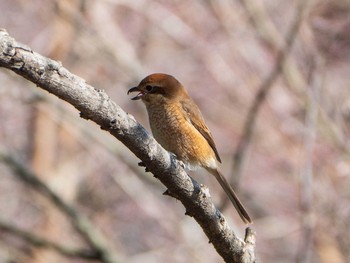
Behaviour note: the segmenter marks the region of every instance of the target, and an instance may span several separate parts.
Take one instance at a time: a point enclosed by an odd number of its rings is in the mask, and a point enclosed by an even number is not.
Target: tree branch
[[[254,247],[255,243],[254,232],[249,229],[249,237],[244,241],[237,237],[228,224],[221,212],[216,209],[207,191],[204,191],[198,183],[188,176],[176,159],[161,147],[133,117],[126,113],[116,104],[111,100],[105,92],[86,84],[84,80],[71,73],[59,63],[34,52],[29,48],[18,43],[6,33],[3,29],[0,33],[0,66],[7,68],[29,80],[41,88],[68,102],[80,111],[81,117],[93,121],[120,141],[131,150],[162,183],[168,188],[167,193],[181,201],[186,210],[186,214],[192,216],[199,224],[217,251],[226,262],[256,262]]]

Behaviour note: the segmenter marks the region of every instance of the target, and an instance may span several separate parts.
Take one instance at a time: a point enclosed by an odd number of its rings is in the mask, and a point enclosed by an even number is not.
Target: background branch
[[[1,150],[0,153],[0,161],[5,163],[13,170],[15,175],[22,181],[37,191],[48,199],[52,203],[63,213],[64,213],[71,222],[74,227],[92,248],[95,253],[92,253],[91,257],[97,258],[103,262],[108,263],[114,263],[118,262],[117,257],[111,248],[109,248],[107,243],[95,227],[91,224],[89,220],[76,211],[73,207],[67,204],[60,196],[55,193],[32,172],[20,162],[16,160],[10,155]],[[50,247],[63,254],[71,256],[78,251],[69,251],[65,248],[48,241],[42,240],[30,235],[23,231],[21,231],[7,225],[3,224],[5,228],[8,231],[15,233],[25,239],[29,240],[37,246]]]
[[[268,15],[265,9],[263,2],[259,2],[252,0],[241,0],[253,25],[263,41],[274,51],[278,53],[283,51],[288,45],[288,36],[286,40],[274,24],[272,20]],[[298,93],[302,93],[303,86],[305,88],[306,82],[304,76],[298,68],[297,65],[293,59],[286,57],[281,64],[281,69],[288,84],[294,91]],[[310,1],[299,1],[296,19],[293,26],[298,24],[299,16],[300,13],[305,11],[305,8],[309,8]],[[293,29],[289,32],[292,33]],[[307,13],[303,13],[303,17],[304,15]]]
[[[64,246],[43,238],[36,235],[31,232],[23,230],[1,219],[0,220],[0,230],[7,233],[15,236],[18,238],[22,239],[32,245],[37,247],[51,249],[67,257],[75,258],[79,258],[91,260],[100,260],[103,262],[107,262],[103,260],[98,252],[86,249],[76,249],[69,247]]]
[[[238,186],[240,181],[242,165],[246,156],[253,135],[258,113],[270,90],[277,79],[292,47],[300,27],[309,9],[309,1],[300,0],[298,6],[295,18],[286,37],[285,44],[280,44],[282,47],[278,50],[278,54],[273,68],[267,77],[261,84],[255,97],[253,102],[250,107],[243,127],[242,136],[237,145],[233,158],[233,168],[232,174],[235,175],[230,177],[232,186]],[[265,16],[260,14],[253,17],[257,19],[265,21],[258,24],[264,25],[262,31],[266,33],[262,34],[266,37],[265,34],[272,35],[271,38],[278,43],[281,43],[276,38],[277,33],[273,30],[268,30],[270,27],[268,22],[264,18]],[[249,1],[245,1],[248,6],[254,5]],[[224,206],[227,205],[227,199],[223,199],[225,200]],[[257,9],[253,8],[254,12],[258,12]]]

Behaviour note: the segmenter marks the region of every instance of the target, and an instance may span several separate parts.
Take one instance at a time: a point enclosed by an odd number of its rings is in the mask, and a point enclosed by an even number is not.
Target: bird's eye
[[[151,92],[152,91],[154,87],[150,85],[148,85],[145,87],[148,92]]]

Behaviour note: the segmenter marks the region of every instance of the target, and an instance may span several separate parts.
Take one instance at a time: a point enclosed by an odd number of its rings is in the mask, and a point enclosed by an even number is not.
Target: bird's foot
[[[184,169],[186,169],[186,164],[183,162],[179,160],[178,161],[179,165]]]
[[[138,166],[143,167],[145,167],[145,172],[149,172],[149,169],[147,168],[145,163],[141,161],[141,162],[138,163]]]

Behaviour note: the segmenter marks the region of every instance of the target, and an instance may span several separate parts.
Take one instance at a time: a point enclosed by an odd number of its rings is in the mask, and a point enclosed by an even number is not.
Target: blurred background
[[[311,0],[297,36],[287,41],[295,43],[281,67],[276,67],[280,52],[286,45],[286,39],[298,16],[298,1],[210,0],[206,1],[124,0],[65,0],[49,1],[1,0],[0,27],[6,29],[16,40],[29,46],[36,52],[62,62],[63,66],[98,89],[104,89],[114,101],[149,129],[146,111],[141,102],[132,102],[126,92],[149,73],[160,72],[172,74],[184,84],[200,108],[212,132],[222,159],[222,170],[239,189],[239,194],[254,221],[252,227],[257,233],[257,255],[261,262],[350,262],[350,230],[348,226],[350,215],[350,167],[349,144],[350,120],[350,2],[346,0]],[[137,166],[138,160],[125,146],[91,122],[85,121],[73,107],[40,89],[8,70],[0,69],[0,135],[1,151],[15,158],[31,170],[64,200],[89,219],[102,234],[121,262],[222,262],[194,219],[187,216],[181,203],[161,194],[166,190],[153,176]],[[19,180],[6,162],[1,162],[0,170],[0,262],[52,263],[59,262],[92,262],[79,258],[68,258],[53,250],[39,248],[2,228],[6,224],[69,247],[86,247],[86,243],[64,215],[48,200]],[[224,201],[221,187],[204,171],[190,173],[198,181],[209,186],[211,195],[218,206]],[[223,211],[232,228],[243,238],[245,227],[229,204]],[[246,116],[256,102],[256,94],[262,88],[269,91],[258,110],[254,123]],[[245,127],[252,127],[252,138],[246,138]],[[243,159],[237,162],[237,154]]]

